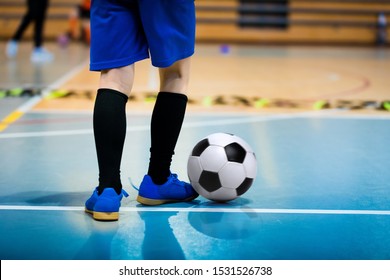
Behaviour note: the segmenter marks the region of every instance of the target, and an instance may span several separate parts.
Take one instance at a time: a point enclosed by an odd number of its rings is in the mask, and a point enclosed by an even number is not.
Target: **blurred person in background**
[[[16,56],[18,52],[19,43],[24,33],[30,24],[34,21],[34,33],[33,38],[34,46],[33,50],[31,54],[31,62],[44,62],[53,60],[53,55],[47,50],[43,47],[43,35],[44,25],[46,18],[46,14],[49,3],[49,0],[27,0],[27,10],[20,23],[19,26],[11,39],[7,44],[6,49],[6,54],[10,59]]]

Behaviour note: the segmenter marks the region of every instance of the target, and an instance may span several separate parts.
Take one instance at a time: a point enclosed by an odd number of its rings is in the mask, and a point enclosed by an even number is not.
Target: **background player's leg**
[[[33,8],[33,15],[35,23],[34,30],[34,44],[36,48],[38,48],[42,46],[43,34],[45,20],[47,8],[48,8],[48,1],[46,0],[42,0],[38,1],[35,1]]]
[[[49,4],[49,0],[34,0],[31,9],[32,16],[35,24],[34,29],[34,47],[33,51],[31,55],[31,60],[34,62],[47,62],[52,60],[53,54],[48,51],[42,47],[43,43],[43,35],[44,25],[46,18],[46,12]]]
[[[14,57],[17,55],[18,49],[18,44],[22,37],[25,31],[30,24],[33,19],[33,15],[32,11],[34,3],[33,4],[34,0],[28,0],[27,5],[27,11],[25,15],[23,17],[20,23],[11,40],[7,43],[6,50],[6,55],[10,58]]]
[[[99,168],[99,183],[98,192],[101,193],[104,188],[114,188],[118,194],[121,192],[122,186],[120,178],[120,167],[122,155],[126,132],[126,103],[132,87],[134,74],[134,65],[125,67],[113,69],[106,71],[102,71],[100,79],[99,89],[95,103],[93,120],[95,141]]]
[[[27,12],[24,16],[13,37],[12,40],[17,41],[19,41],[23,35],[25,31],[33,19],[33,14],[32,12],[34,8],[34,1],[32,0],[28,0],[27,5]]]
[[[170,172],[170,166],[175,147],[179,136],[185,113],[187,101],[187,97],[185,94],[187,90],[189,78],[190,58],[178,61],[171,66],[166,68],[160,68],[160,91],[157,97],[156,103],[153,111],[151,123],[151,153],[148,174],[152,179],[155,184],[162,184],[166,182]]]

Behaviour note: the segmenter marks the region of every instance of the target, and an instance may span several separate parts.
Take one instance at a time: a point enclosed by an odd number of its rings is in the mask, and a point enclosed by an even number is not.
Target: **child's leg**
[[[161,84],[160,89],[152,115],[151,126],[151,139],[150,160],[148,174],[144,178],[140,186],[137,201],[143,204],[150,205],[157,205],[166,203],[190,201],[196,198],[198,195],[190,184],[179,180],[176,174],[171,173],[170,166],[175,147],[180,133],[185,113],[187,101],[187,97],[185,94],[188,84],[190,57],[179,61],[168,67],[160,69]]]
[[[99,185],[98,190],[100,194],[106,188],[114,188],[119,195],[122,189],[120,177],[120,167],[126,132],[126,110],[125,106],[131,90],[134,73],[134,66],[128,66],[122,68],[112,69],[107,71],[103,71],[101,75],[99,89],[95,103],[93,121],[94,132],[99,170]]]
[[[170,166],[175,147],[180,133],[185,114],[187,101],[186,91],[188,86],[190,62],[190,58],[186,58],[175,63],[171,66],[166,68],[160,68],[160,92],[157,97],[156,103],[153,111],[151,123],[151,154],[148,174],[156,184],[162,184],[166,182],[170,172]]]

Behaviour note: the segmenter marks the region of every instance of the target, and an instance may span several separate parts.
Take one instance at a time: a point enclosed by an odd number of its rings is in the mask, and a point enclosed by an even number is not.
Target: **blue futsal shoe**
[[[186,202],[191,201],[197,197],[198,197],[198,194],[189,183],[184,182],[179,180],[176,174],[171,174],[168,178],[167,182],[161,185],[156,185],[154,183],[149,175],[145,175],[141,184],[139,188],[139,193],[137,199],[138,202],[145,205],[158,205],[167,203],[182,202]]]
[[[121,200],[123,196],[128,197],[127,191],[122,190],[119,196],[113,188],[105,188],[102,193],[98,196],[98,191],[96,187],[91,197],[86,201],[85,206],[85,212],[91,214],[95,220],[114,221],[119,219],[119,209],[121,205]]]

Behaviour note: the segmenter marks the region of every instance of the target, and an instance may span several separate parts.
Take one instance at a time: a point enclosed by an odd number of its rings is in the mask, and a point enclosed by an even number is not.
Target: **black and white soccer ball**
[[[202,196],[208,199],[221,202],[230,201],[244,194],[252,185],[257,173],[257,163],[255,154],[250,146],[241,138],[235,135],[226,133],[215,133],[206,137],[198,142],[193,149],[188,161],[187,168],[188,177],[195,190]]]

